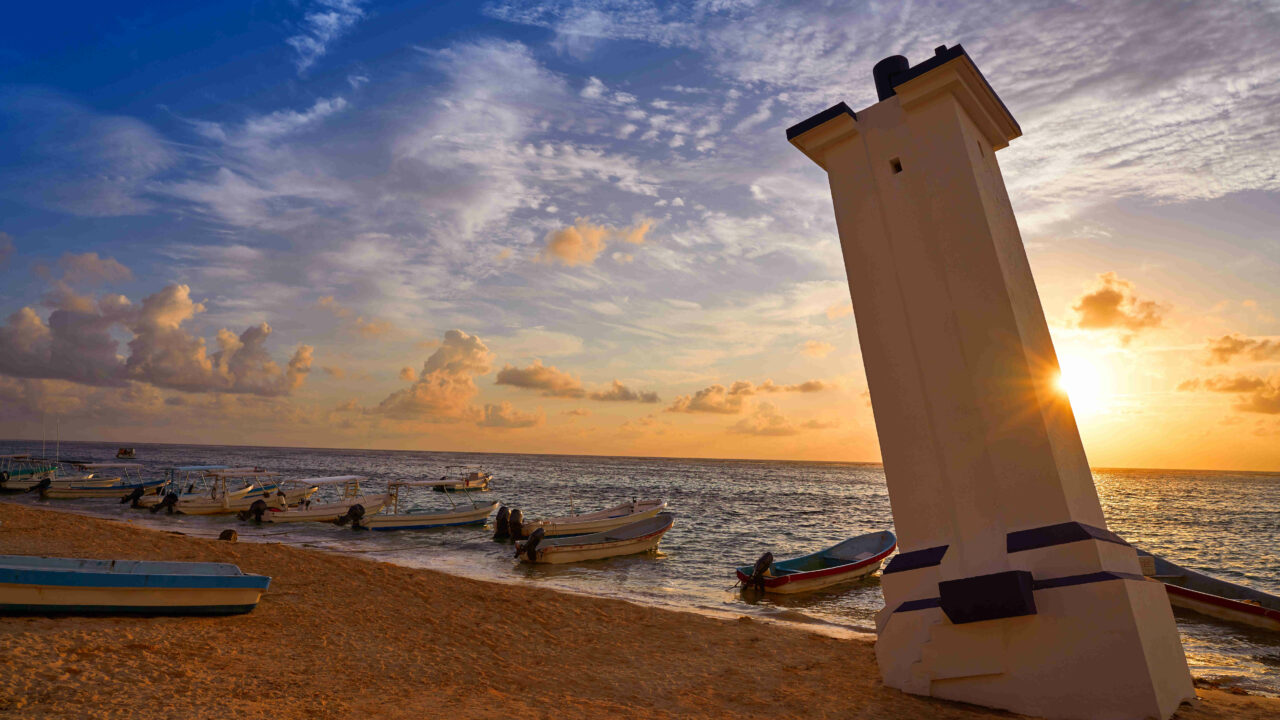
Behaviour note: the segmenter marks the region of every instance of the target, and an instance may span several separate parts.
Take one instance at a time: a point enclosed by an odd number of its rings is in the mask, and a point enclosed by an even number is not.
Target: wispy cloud
[[[311,0],[300,23],[299,33],[286,39],[286,43],[293,47],[296,53],[295,63],[299,73],[305,72],[318,60],[327,53],[332,43],[352,29],[365,15],[362,0]]]

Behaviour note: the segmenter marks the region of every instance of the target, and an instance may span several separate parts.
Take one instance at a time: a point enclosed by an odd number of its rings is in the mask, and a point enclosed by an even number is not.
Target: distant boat
[[[401,510],[401,505],[406,502],[405,490],[409,488],[423,488],[440,489],[442,485],[452,482],[446,479],[438,481],[395,481],[388,483],[388,492],[390,499],[383,512],[352,518],[354,527],[383,531],[402,530],[415,530],[479,524],[485,523],[490,515],[498,506],[499,502],[476,503],[467,492],[468,505],[459,505],[452,500],[452,492],[447,493],[451,506],[451,510],[439,512],[423,512],[413,509]]]
[[[1184,568],[1146,551],[1138,550],[1139,560],[1144,575],[1165,584],[1171,605],[1214,618],[1280,632],[1280,597]]]
[[[128,447],[122,447],[118,449],[116,456],[117,459],[133,459],[136,457],[134,448]]]
[[[165,562],[83,559],[0,555],[0,614],[83,614],[220,615],[246,613],[254,609],[270,581],[270,577],[242,573],[236,565],[204,562]]]
[[[666,509],[668,503],[659,499],[648,499],[623,503],[610,508],[594,512],[561,516],[539,521],[529,521],[522,524],[522,537],[528,537],[539,528],[544,529],[544,537],[557,537],[588,534],[601,532],[626,525],[632,522],[654,516]]]
[[[764,592],[777,593],[798,593],[826,588],[867,576],[879,569],[896,547],[896,537],[890,531],[879,531],[848,539],[818,552],[791,559],[769,563],[762,569],[762,577],[752,579],[757,567],[750,565],[739,566],[735,574],[745,587],[763,585]]]
[[[487,491],[492,478],[491,474],[479,467],[471,466],[447,466],[446,475],[439,480],[434,487],[435,491],[464,490]]]
[[[356,505],[360,505],[365,512],[375,513],[392,500],[387,493],[370,494],[361,492],[361,483],[369,479],[363,476],[336,476],[332,477],[306,478],[294,482],[306,486],[342,486],[342,497],[335,501],[324,503],[314,503],[309,500],[293,508],[271,510],[262,514],[260,520],[273,523],[309,521],[316,522],[332,522],[345,515]]]
[[[546,538],[542,530],[536,530],[527,541],[516,544],[516,557],[525,562],[559,564],[615,557],[650,552],[656,549],[663,535],[672,527],[675,515],[669,512],[663,512],[654,516],[633,522],[607,531],[584,535],[554,538]]]

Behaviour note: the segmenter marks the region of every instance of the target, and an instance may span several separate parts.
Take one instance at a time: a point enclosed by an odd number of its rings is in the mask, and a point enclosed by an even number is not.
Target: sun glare
[[[1059,357],[1061,372],[1056,382],[1057,388],[1068,396],[1074,413],[1078,416],[1096,414],[1105,408],[1108,398],[1108,385],[1106,373],[1097,363],[1078,357]]]

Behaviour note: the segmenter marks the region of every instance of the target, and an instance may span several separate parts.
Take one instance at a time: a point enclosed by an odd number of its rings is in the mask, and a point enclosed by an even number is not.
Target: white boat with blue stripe
[[[467,504],[456,503],[453,498],[455,493],[451,491],[444,493],[451,505],[451,510],[440,512],[423,512],[413,507],[401,513],[401,504],[407,504],[409,492],[415,488],[435,490],[444,487],[447,491],[454,481],[446,480],[393,481],[387,484],[390,500],[383,512],[365,516],[359,520],[355,527],[386,531],[393,530],[417,530],[446,527],[484,524],[490,515],[499,505],[498,501],[487,502],[476,502],[465,489]]]
[[[155,615],[223,615],[247,613],[254,609],[270,583],[270,577],[244,573],[235,565],[223,563],[77,559],[69,558],[0,555],[0,614],[132,614]]]

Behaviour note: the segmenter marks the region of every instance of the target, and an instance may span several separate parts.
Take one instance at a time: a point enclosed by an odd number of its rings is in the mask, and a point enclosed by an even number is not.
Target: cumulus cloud
[[[769,437],[796,435],[799,431],[772,403],[762,402],[754,408],[748,416],[731,426],[728,431],[735,433]]]
[[[447,331],[440,346],[426,361],[416,380],[409,387],[392,393],[369,412],[398,419],[438,423],[448,423],[484,418],[484,412],[470,403],[479,391],[474,379],[491,371],[494,355],[479,337],[455,329]]]
[[[1096,284],[1075,302],[1072,308],[1075,313],[1074,326],[1088,330],[1115,330],[1124,331],[1132,335],[1146,330],[1160,327],[1169,307],[1156,302],[1139,298],[1132,282],[1120,278],[1113,272],[1098,274]]]
[[[823,341],[810,340],[801,344],[799,348],[800,352],[807,357],[820,358],[827,356],[835,349],[834,345]]]
[[[1189,379],[1179,384],[1178,389],[1184,391],[1204,391],[1237,394],[1237,401],[1232,407],[1238,411],[1265,414],[1280,414],[1280,375],[1269,379],[1253,375],[1237,374],[1230,376],[1219,376],[1202,379]]]
[[[610,226],[592,224],[588,218],[578,217],[574,225],[551,231],[545,238],[546,246],[539,257],[540,261],[549,263],[558,262],[566,266],[591,265],[605,248],[608,240],[614,238],[633,244],[643,244],[647,234],[655,221],[646,219],[631,227],[617,228]]]
[[[323,296],[317,302],[318,306],[332,313],[334,317],[342,321],[345,327],[364,338],[371,339],[385,335],[395,328],[390,322],[357,314],[350,308],[339,304],[333,296]]]
[[[62,272],[62,280],[70,284],[79,285],[92,285],[130,281],[133,277],[131,270],[112,258],[101,257],[95,252],[88,252],[81,254],[64,253],[56,264]]]
[[[205,307],[191,299],[188,286],[173,284],[147,297],[137,307],[122,295],[103,295],[94,307],[81,307],[82,298],[74,298],[73,305],[56,308],[45,322],[32,308],[23,308],[11,315],[0,329],[0,340],[9,351],[0,357],[0,374],[17,377],[57,379],[90,385],[124,385],[128,380],[188,392],[222,392],[272,396],[287,395],[302,384],[311,367],[313,348],[301,344],[283,369],[271,357],[265,345],[272,329],[265,323],[251,327],[238,336],[224,328],[217,333],[218,352],[209,354],[204,339],[193,335],[182,326]],[[133,333],[127,358],[121,358],[113,331],[118,327]]]
[[[401,368],[398,375],[399,379],[409,382],[413,381],[417,375],[412,367],[406,366]]]
[[[540,411],[536,413],[527,413],[516,410],[509,402],[504,401],[496,405],[490,404],[485,404],[482,419],[477,422],[477,426],[510,429],[530,428],[541,424],[545,421],[545,415]]]
[[[313,0],[303,17],[299,33],[286,39],[286,43],[293,47],[297,54],[295,63],[299,72],[304,72],[326,53],[333,42],[346,33],[366,15],[360,0]]]
[[[652,403],[659,403],[660,399],[657,393],[652,391],[635,391],[615,379],[607,390],[595,391],[589,394],[592,400]]]
[[[854,313],[852,305],[847,303],[832,305],[826,308],[825,313],[828,319],[834,320],[851,315]]]
[[[1231,333],[1208,341],[1206,365],[1219,365],[1228,364],[1236,360],[1263,362],[1280,359],[1280,342],[1269,338],[1250,338],[1237,333]]]
[[[755,395],[789,392],[807,393],[824,391],[832,386],[817,379],[791,385],[779,385],[768,379],[759,385],[746,381],[737,381],[728,387],[720,384],[715,384],[696,392],[692,395],[678,396],[670,407],[666,408],[666,412],[737,414],[743,411],[747,399]]]
[[[580,381],[568,373],[560,370],[554,366],[544,366],[540,360],[536,360],[527,368],[520,368],[507,364],[497,374],[495,384],[542,391],[542,395],[551,397],[580,398],[584,396],[585,392]]]
[[[575,417],[586,417],[592,414],[590,410],[586,408],[575,408],[563,411],[562,414]]]

